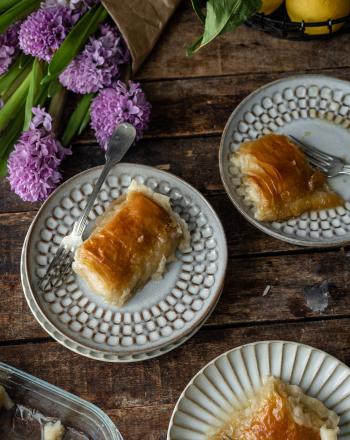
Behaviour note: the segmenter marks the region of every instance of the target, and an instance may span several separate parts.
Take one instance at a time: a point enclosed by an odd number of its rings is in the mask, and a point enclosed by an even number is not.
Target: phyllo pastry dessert
[[[254,395],[243,409],[235,412],[226,426],[212,436],[209,440],[328,440],[337,440],[339,418],[336,413],[326,408],[323,403],[316,399],[306,396],[298,386],[286,384],[270,376],[256,395]]]
[[[98,219],[95,229],[87,240],[77,249],[73,266],[75,272],[85,279],[93,291],[102,296],[108,301],[118,306],[122,306],[131,296],[137,288],[141,286],[150,278],[161,278],[166,266],[167,261],[175,259],[176,248],[183,250],[189,245],[189,232],[186,224],[171,208],[169,198],[133,181],[130,186],[127,193],[112,203],[104,214]]]
[[[339,195],[329,189],[326,176],[322,171],[311,168],[302,150],[286,136],[274,134],[269,134],[258,139],[242,143],[237,152],[232,155],[231,160],[240,170],[243,176],[247,199],[254,205],[256,219],[262,221],[283,221],[313,210],[332,208],[343,205],[344,201]]]

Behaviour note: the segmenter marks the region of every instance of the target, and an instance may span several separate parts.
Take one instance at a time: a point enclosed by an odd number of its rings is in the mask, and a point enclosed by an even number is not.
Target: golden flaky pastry
[[[111,204],[105,213],[100,217],[94,230],[91,235],[76,251],[73,267],[76,273],[86,280],[92,290],[117,306],[122,306],[138,288],[151,278],[161,278],[166,266],[167,261],[175,258],[176,248],[183,250],[189,245],[189,233],[185,222],[172,210],[168,197],[154,192],[145,186],[132,182],[127,193]]]
[[[323,172],[313,169],[309,164],[303,152],[286,136],[274,134],[268,134],[256,140],[244,142],[236,153],[232,155],[231,160],[240,170],[244,177],[244,181],[247,198],[254,205],[256,219],[262,221],[281,221],[296,217],[305,212],[337,207],[343,205],[343,199],[329,188],[326,182],[327,178]]]
[[[329,410],[317,399],[306,396],[298,386],[288,385],[277,379],[270,377],[260,391],[250,399],[245,408],[237,411],[233,414],[231,420],[219,431],[212,436],[209,440],[333,440],[337,440],[339,418],[334,412]]]

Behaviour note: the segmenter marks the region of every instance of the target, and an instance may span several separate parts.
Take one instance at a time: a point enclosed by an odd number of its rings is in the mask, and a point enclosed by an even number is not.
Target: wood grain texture
[[[244,27],[234,34],[226,34],[192,58],[185,57],[185,49],[201,32],[200,26],[188,2],[183,2],[150,57],[137,75],[153,107],[151,123],[145,138],[128,152],[125,161],[146,164],[171,172],[186,180],[206,196],[222,220],[228,239],[229,261],[225,286],[219,304],[204,328],[182,347],[158,359],[136,364],[120,365],[101,363],[76,355],[53,341],[34,319],[23,297],[19,271],[21,249],[26,232],[41,203],[31,204],[23,202],[10,191],[6,180],[0,181],[0,290],[1,294],[0,319],[0,359],[76,394],[98,405],[109,414],[127,440],[165,440],[167,427],[173,407],[184,387],[194,374],[209,361],[223,352],[241,344],[267,339],[281,339],[299,341],[326,350],[346,363],[350,364],[350,275],[348,249],[302,249],[271,238],[250,225],[237,211],[226,196],[220,179],[217,159],[221,133],[230,114],[243,98],[262,85],[282,77],[304,72],[322,73],[350,80],[350,60],[348,56],[348,34],[328,41],[298,42],[279,40]],[[74,143],[73,154],[62,166],[63,178],[67,179],[81,171],[103,163],[103,153],[97,145],[90,129]],[[326,288],[329,293],[329,306],[321,313],[311,311],[307,303],[309,289],[314,286]],[[64,113],[67,119],[76,103],[71,98]]]
[[[281,242],[269,238],[252,227],[228,204],[220,207],[215,201],[214,206],[224,220],[225,231],[228,231],[229,257],[225,287],[220,301],[207,326],[219,325],[246,324],[251,322],[278,321],[283,320],[288,321],[319,317],[319,313],[312,312],[308,306],[305,294],[312,286],[327,283],[330,295],[328,308],[323,313],[323,317],[334,317],[347,315],[350,305],[350,274],[348,270],[350,258],[345,250],[329,250],[315,253],[312,249],[295,248],[293,256],[287,254],[293,250],[274,246],[281,246]],[[23,296],[19,272],[20,254],[24,237],[35,213],[20,213],[14,214],[0,215],[0,242],[4,244],[3,263],[0,267],[0,290],[4,295],[0,324],[0,341],[46,337],[45,333],[32,316]],[[263,296],[266,286],[271,286],[268,294]],[[222,199],[221,195],[212,199]],[[233,221],[236,215],[237,223]],[[237,224],[243,225],[238,229]]]
[[[280,40],[243,26],[237,32],[225,34],[192,57],[186,57],[186,49],[201,33],[201,27],[188,2],[183,3],[171,21],[151,55],[138,74],[139,79],[147,80],[192,77],[204,77],[222,75],[269,72],[296,72],[304,70],[321,70],[331,68],[341,68],[350,66],[350,62],[346,49],[349,37],[346,33],[327,41],[313,41],[307,42]]]
[[[227,328],[203,329],[188,342],[178,349],[157,359],[135,364],[115,364],[101,363],[84,358],[69,351],[53,342],[6,346],[0,347],[0,356],[1,360],[74,393],[98,405],[110,415],[126,439],[139,440],[164,440],[171,412],[180,394],[188,382],[198,370],[215,357],[228,350],[242,344],[263,340],[290,340],[308,344],[327,351],[346,363],[350,363],[349,347],[350,320],[337,320],[292,324],[265,325],[240,328]]]

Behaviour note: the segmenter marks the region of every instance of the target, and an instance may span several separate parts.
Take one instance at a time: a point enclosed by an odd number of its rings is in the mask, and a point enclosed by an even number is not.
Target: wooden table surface
[[[138,75],[153,107],[151,126],[145,138],[127,154],[126,161],[151,165],[171,172],[186,180],[205,195],[222,220],[228,238],[229,256],[227,278],[220,302],[207,324],[188,342],[178,349],[157,359],[133,364],[109,364],[87,359],[68,350],[50,338],[34,319],[23,296],[19,271],[20,254],[25,235],[39,205],[24,203],[10,191],[7,182],[0,182],[0,280],[1,302],[0,327],[0,360],[33,374],[98,405],[113,419],[126,440],[164,440],[171,412],[181,392],[193,375],[209,361],[224,351],[242,344],[260,340],[279,339],[303,342],[327,351],[350,365],[350,255],[346,249],[337,247],[325,249],[300,248],[271,238],[253,227],[237,212],[227,197],[220,179],[217,160],[220,137],[227,118],[240,101],[258,87],[278,78],[302,72],[322,73],[350,80],[349,35],[341,35],[329,41],[293,42],[276,39],[245,27],[234,34],[227,34],[192,58],[186,58],[185,49],[200,32],[200,27],[188,4],[183,4],[175,14],[159,43]],[[90,131],[75,142],[74,154],[64,165],[65,178],[103,162],[103,156]],[[312,286],[327,281],[330,291],[329,307],[321,314],[312,312],[306,305],[305,291]],[[262,296],[267,285],[271,286],[270,293]]]

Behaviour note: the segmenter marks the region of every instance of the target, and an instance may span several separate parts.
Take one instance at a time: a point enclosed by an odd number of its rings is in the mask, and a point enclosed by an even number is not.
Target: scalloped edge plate
[[[45,208],[44,204],[33,221],[28,231],[23,245],[21,259],[21,277],[24,294],[27,302],[33,314],[42,327],[57,341],[69,349],[77,353],[93,359],[109,362],[134,362],[141,361],[159,356],[176,348],[182,344],[195,334],[203,325],[215,308],[220,297],[223,287],[227,262],[227,245],[222,251],[223,276],[220,278],[218,290],[212,296],[210,307],[208,307],[202,319],[194,325],[192,324],[183,330],[180,336],[171,342],[134,353],[130,352],[121,353],[114,351],[99,350],[88,346],[74,339],[57,327],[50,321],[36,300],[29,282],[26,265],[28,243],[38,215]],[[203,196],[190,185],[178,177],[166,172],[142,165],[124,163],[116,166],[122,168],[124,164],[127,167],[134,167],[140,170],[143,168],[150,170],[155,170],[158,174],[166,176],[169,175],[176,180],[181,182],[197,194],[214,215],[220,227],[223,239],[226,245],[226,238],[220,220],[211,206]],[[53,194],[57,194],[61,188],[69,184],[81,175],[90,171],[95,170],[102,167],[97,167],[87,170],[73,177],[62,184]]]
[[[219,160],[220,176],[227,194],[238,211],[253,225],[270,236],[289,243],[300,246],[326,247],[346,245],[350,240],[350,230],[347,226],[347,232],[343,235],[333,234],[333,237],[323,237],[322,235],[318,238],[299,236],[295,233],[287,233],[282,230],[287,223],[261,222],[255,219],[252,210],[244,201],[244,197],[238,193],[231,180],[234,176],[229,173],[229,167],[228,154],[231,154],[230,145],[240,143],[233,140],[233,134],[240,133],[238,127],[242,122],[247,125],[246,130],[250,131],[249,123],[242,119],[248,113],[254,113],[253,107],[272,97],[277,93],[283,94],[289,88],[310,87],[314,86],[325,89],[330,88],[333,94],[340,91],[344,92],[343,99],[350,100],[350,82],[324,75],[312,74],[296,75],[279,79],[266,84],[254,91],[241,101],[230,116],[226,124],[221,138],[219,154]],[[334,146],[328,149],[323,146],[325,134],[329,132],[326,125],[320,130],[324,133],[319,132],[319,127],[315,126],[312,132],[305,129],[305,121],[312,120],[314,125],[316,120],[326,124],[332,124],[338,128],[343,128],[341,124],[330,123],[327,118],[328,108],[323,118],[302,116],[285,123],[281,126],[276,125],[277,133],[289,134],[291,128],[285,129],[292,121],[293,125],[291,134],[302,140],[317,145],[332,154],[343,156],[344,151],[333,150]],[[333,112],[333,119],[339,118],[344,120],[350,144],[350,118],[341,113],[341,105],[337,100],[329,101],[330,109],[333,104],[339,107],[339,113]],[[307,113],[311,111],[322,112],[321,106],[310,109],[300,107],[300,111]],[[258,134],[265,133],[266,129],[250,128]],[[349,179],[339,186],[344,189],[349,186]],[[319,143],[315,144],[315,140],[309,140],[310,134],[316,137]],[[347,208],[346,212],[350,215],[350,202],[346,200]],[[298,219],[290,219],[291,225],[289,229],[295,228],[294,222]],[[278,117],[284,120],[284,114],[278,113]],[[253,139],[254,137],[248,136],[242,140]],[[266,117],[269,113],[269,110],[264,109]],[[350,150],[346,154],[350,161]],[[322,216],[317,221],[321,224]],[[292,109],[288,109],[288,112],[293,113]],[[276,131],[269,128],[268,132]],[[327,220],[333,220],[328,215]],[[337,213],[336,218],[341,217]]]
[[[210,362],[196,374],[183,391],[174,409],[168,428],[167,440],[207,440],[209,435],[222,426],[230,417],[234,408],[239,406],[261,387],[264,378],[271,375],[281,379],[286,382],[300,386],[306,394],[320,399],[327,407],[336,411],[340,418],[340,434],[337,440],[350,440],[350,368],[332,356],[320,350],[307,345],[288,341],[262,341],[240,346],[224,353]]]

